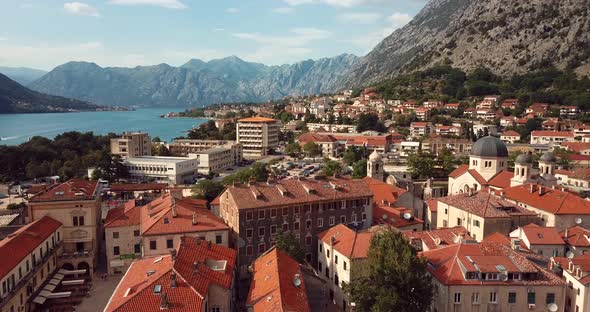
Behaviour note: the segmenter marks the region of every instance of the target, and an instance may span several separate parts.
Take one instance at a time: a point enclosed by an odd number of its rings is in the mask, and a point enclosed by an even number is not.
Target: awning
[[[47,298],[48,296],[49,294],[50,296],[51,292],[46,290],[42,290],[39,294],[39,296],[42,296]]]
[[[123,260],[111,260],[110,262],[110,266],[113,267],[121,267],[125,266],[125,264]]]
[[[64,277],[64,274],[57,272],[59,273],[57,273],[54,275],[54,279],[57,279],[61,281]]]
[[[65,292],[51,293],[46,297],[49,299],[65,298],[70,297],[72,293],[71,291],[69,291]]]
[[[61,280],[54,278],[53,279],[49,281],[49,284],[55,285],[55,286],[59,285],[59,284]]]
[[[85,281],[83,280],[69,280],[67,281],[62,281],[62,285],[80,285],[84,284]]]
[[[33,302],[41,305],[44,304],[47,299],[46,298],[41,296],[37,296],[37,297],[33,299]]]
[[[55,290],[56,286],[57,285],[48,284],[42,289],[45,290],[49,291],[51,292]]]
[[[64,274],[65,275],[72,275],[81,274],[85,274],[87,270],[86,269],[72,270],[60,269],[56,275],[61,274],[63,279]]]

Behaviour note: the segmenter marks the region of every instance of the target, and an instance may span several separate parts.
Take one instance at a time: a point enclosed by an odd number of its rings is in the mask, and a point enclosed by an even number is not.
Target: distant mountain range
[[[15,81],[0,73],[0,114],[15,113],[33,113],[56,112],[78,111],[104,109],[102,107],[78,100],[74,100],[61,97],[48,95],[33,91],[19,84]]]
[[[33,89],[41,92],[79,99],[105,105],[126,106],[205,106],[213,103],[232,102],[257,102],[280,98],[289,95],[305,95],[332,92],[338,88],[344,74],[359,60],[355,55],[343,54],[336,57],[303,61],[292,65],[270,66],[245,61],[235,56],[205,62],[201,60],[194,59],[179,67],[175,67],[164,64],[131,68],[109,67],[103,68],[93,63],[83,62],[70,62],[59,66],[28,86]]]
[[[22,85],[26,85],[40,78],[48,72],[46,71],[36,69],[21,67],[4,67],[0,66],[0,73],[6,76]]]

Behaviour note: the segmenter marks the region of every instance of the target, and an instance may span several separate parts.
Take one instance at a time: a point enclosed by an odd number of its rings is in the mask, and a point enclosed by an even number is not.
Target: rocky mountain
[[[54,112],[61,112],[87,110],[93,110],[101,108],[101,107],[85,102],[56,96],[52,96],[33,91],[19,84],[15,81],[0,73],[0,114],[15,113],[31,113]]]
[[[550,64],[562,69],[566,67],[573,68],[580,73],[589,73],[590,45],[590,6],[587,0],[530,0],[526,1],[512,0],[431,0],[412,21],[386,38],[356,64],[342,84],[350,86],[371,84],[391,77],[397,74],[425,68],[444,61],[468,72],[481,65],[488,67],[496,74],[506,76],[523,73]]]
[[[99,104],[121,106],[201,106],[213,103],[259,101],[280,98],[287,95],[299,95],[332,92],[340,87],[340,83],[348,71],[358,60],[356,56],[344,54],[335,57],[300,62],[292,65],[270,66],[245,61],[233,56],[206,62],[194,59],[179,67],[175,67],[164,64],[131,68],[103,68],[93,63],[81,62],[69,62],[58,67],[29,85],[33,89],[41,92],[74,98]]]
[[[33,81],[38,79],[47,73],[46,71],[36,69],[21,67],[4,67],[0,66],[0,73],[6,75],[6,76],[22,85],[27,85]]]

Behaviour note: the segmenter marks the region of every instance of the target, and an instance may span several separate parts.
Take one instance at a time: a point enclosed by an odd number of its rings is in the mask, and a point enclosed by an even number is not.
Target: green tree
[[[194,198],[205,199],[210,202],[222,193],[225,188],[223,183],[218,182],[210,180],[202,180],[196,185],[192,187],[191,192]]]
[[[326,160],[324,166],[323,171],[324,175],[328,176],[339,175],[342,171],[342,165],[340,162],[333,160]]]
[[[360,160],[356,162],[353,165],[352,177],[355,179],[361,179],[367,176],[367,160]]]
[[[301,152],[301,147],[298,143],[294,142],[290,143],[285,147],[285,154],[286,154],[292,157],[298,156]]]
[[[303,150],[305,154],[309,157],[316,157],[321,155],[322,153],[321,147],[317,144],[313,142],[308,142],[303,146]]]
[[[170,151],[165,145],[161,144],[155,144],[153,145],[152,146],[152,155],[157,156],[170,156],[172,155]]]
[[[445,177],[446,176],[454,170],[455,170],[457,161],[451,150],[447,149],[448,148],[443,148],[438,154],[437,156],[437,160],[444,173]]]
[[[387,130],[383,123],[380,121],[378,115],[373,113],[369,113],[365,114],[361,114],[358,119],[357,122],[357,131],[360,132],[371,130],[379,132],[384,132]]]
[[[364,158],[366,152],[365,148],[363,148],[355,146],[351,146],[347,148],[343,154],[343,160],[347,165],[351,165]]]
[[[420,177],[425,178],[431,176],[434,168],[435,163],[434,158],[430,154],[421,151],[409,154],[407,160],[408,170],[415,179]]]
[[[422,259],[416,257],[416,253],[402,233],[391,230],[373,235],[368,253],[368,260],[363,268],[363,274],[359,274],[357,278],[351,280],[350,284],[343,283],[343,289],[348,295],[351,301],[355,303],[355,311],[364,312],[380,312],[399,311],[424,312],[429,310],[433,295],[433,288],[431,278],[427,270],[426,262]]]
[[[276,243],[275,245],[277,249],[289,255],[296,260],[301,263],[304,261],[306,252],[301,246],[299,240],[295,236],[294,232],[289,232],[285,233],[281,230],[279,230],[276,239]]]

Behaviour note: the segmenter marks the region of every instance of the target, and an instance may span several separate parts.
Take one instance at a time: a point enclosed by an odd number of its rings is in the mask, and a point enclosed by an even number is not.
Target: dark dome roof
[[[539,160],[542,162],[556,162],[556,158],[552,152],[546,151],[548,152],[543,153]]]
[[[487,136],[481,138],[473,144],[471,152],[471,156],[488,157],[508,157],[508,151],[506,145],[499,139],[495,137],[491,136]]]
[[[515,159],[515,163],[519,164],[523,164],[530,163],[532,162],[532,158],[530,154],[529,153],[525,153],[520,155]]]

